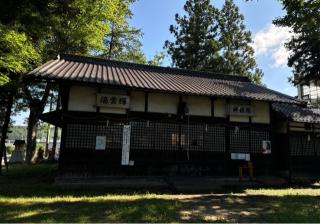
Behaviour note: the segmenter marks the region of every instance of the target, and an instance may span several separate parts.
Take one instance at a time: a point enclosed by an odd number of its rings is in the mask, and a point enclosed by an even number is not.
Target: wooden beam
[[[145,105],[144,112],[147,113],[149,108],[148,109],[149,105],[148,101],[149,99],[149,93],[147,92],[145,92]]]

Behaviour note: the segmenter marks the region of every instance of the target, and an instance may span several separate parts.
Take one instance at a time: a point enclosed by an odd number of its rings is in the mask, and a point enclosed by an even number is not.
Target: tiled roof
[[[318,108],[312,108],[306,107],[299,105],[290,104],[276,103],[272,103],[272,108],[276,111],[280,113],[284,116],[290,120],[295,122],[310,123],[320,123],[320,109]]]
[[[121,86],[129,88],[170,92],[171,93],[177,93],[189,95],[198,95],[218,97],[247,99],[251,99],[275,102],[293,103],[300,104],[301,102],[292,97],[286,95],[255,84],[245,77],[204,72],[194,71],[172,68],[144,65],[117,61],[107,60],[97,58],[68,55],[62,55],[55,60],[51,60],[32,71],[27,75],[52,80],[67,80],[80,82],[93,83],[115,86]]]

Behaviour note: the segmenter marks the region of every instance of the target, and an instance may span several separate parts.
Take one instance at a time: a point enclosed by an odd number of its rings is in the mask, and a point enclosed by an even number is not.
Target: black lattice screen
[[[202,125],[187,125],[183,124],[185,125],[181,125],[182,131],[181,130],[182,139],[184,139],[185,140],[181,142],[185,144],[183,144],[181,145],[182,149],[186,150],[195,151],[204,151],[203,143],[204,137],[204,126]]]
[[[133,149],[143,149],[147,150],[151,148],[151,142],[150,140],[151,136],[151,132],[149,122],[130,122],[131,128],[131,132],[130,147]]]
[[[315,148],[317,149],[315,149],[317,157],[318,156],[320,156],[320,137],[319,136],[315,138]]]
[[[292,156],[314,156],[319,155],[320,145],[319,147],[320,140],[316,138],[310,133],[291,133],[290,138],[290,152]]]
[[[230,129],[230,152],[237,152],[258,153],[262,153],[262,141],[271,139],[268,131],[257,130],[239,129],[221,126],[217,126],[212,124],[190,124],[168,123],[158,122],[136,121],[131,121],[131,135],[130,148],[133,150],[182,150],[199,151],[222,152],[226,152],[226,128]],[[107,122],[103,124],[99,123],[81,124],[67,124],[66,148],[74,149],[95,149],[96,136],[106,136],[106,149],[122,149],[122,139],[123,123],[111,123]]]
[[[251,131],[251,138],[250,136],[251,142],[251,153],[254,153],[261,154],[263,150],[262,146],[262,142],[265,140],[270,140],[270,136],[269,132],[265,131]]]
[[[205,127],[204,144],[204,150],[207,151],[224,152],[226,151],[225,140],[225,127],[222,127],[210,125],[206,125]]]
[[[230,132],[230,152],[238,152],[249,153],[250,144],[248,143],[250,142],[249,135],[249,131],[244,129],[244,130],[239,129],[235,130],[236,129],[231,129]]]
[[[131,149],[143,150],[179,150],[202,151],[225,152],[225,127],[221,127],[212,125],[198,124],[187,124],[169,123],[147,122],[134,121],[136,122],[130,122],[131,126]]]
[[[179,130],[180,128],[178,124],[172,123],[150,123],[150,139],[149,137],[150,145],[151,149],[158,150],[179,150],[179,140],[180,142],[179,134]]]
[[[270,140],[270,135],[269,131],[257,130],[239,129],[235,128],[231,128],[230,131],[230,152],[250,153],[255,154],[261,154],[263,150],[262,146],[262,142],[265,140]]]
[[[104,124],[105,125],[99,124],[67,124],[66,144],[66,148],[75,149],[94,149],[96,141],[96,136],[106,136],[106,149],[114,149],[121,148],[122,140],[122,134],[123,126],[119,124],[110,125]]]

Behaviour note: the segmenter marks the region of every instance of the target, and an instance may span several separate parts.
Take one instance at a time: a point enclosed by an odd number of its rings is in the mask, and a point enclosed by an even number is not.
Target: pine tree
[[[165,47],[169,55],[171,55],[173,65],[180,68],[196,70],[216,71],[215,62],[219,60],[218,53],[219,47],[216,38],[218,27],[217,21],[218,11],[211,5],[209,0],[187,0],[184,7],[186,14],[182,16],[176,14],[175,18],[177,25],[170,25],[170,31],[175,37],[175,41],[172,42],[168,41],[165,42]]]
[[[219,66],[219,70],[224,73],[229,74],[234,74],[248,77],[256,83],[261,83],[261,79],[263,75],[262,71],[257,68],[256,62],[254,56],[254,50],[250,44],[252,43],[251,34],[246,28],[244,24],[244,16],[240,13],[239,9],[232,0],[226,0],[220,12],[219,25],[219,42],[221,46],[221,54],[223,61]]]
[[[141,40],[142,34],[141,30],[134,27],[130,27],[127,20],[126,22],[120,24],[116,22],[111,22],[110,26],[111,30],[104,38],[104,42],[106,49],[102,56],[108,59],[111,59],[131,62],[140,63],[146,63],[146,59],[144,54],[141,49],[142,45]]]
[[[132,12],[128,5],[133,3],[137,0],[123,0],[126,7],[118,7],[114,14],[124,15],[123,19],[119,21],[119,16],[115,16],[113,20],[112,18],[109,23],[110,31],[105,35],[104,39],[104,43],[105,49],[101,56],[105,58],[110,59],[132,62],[139,63],[146,63],[146,59],[144,54],[142,51],[142,46],[141,39],[143,35],[140,29],[138,29],[129,25],[129,21],[132,17]]]
[[[175,42],[166,41],[165,46],[172,60],[174,66],[181,68],[214,72],[222,72],[222,73],[246,76],[256,83],[261,83],[261,79],[263,75],[262,71],[258,69],[254,57],[254,50],[250,45],[252,41],[250,32],[246,30],[244,23],[244,17],[240,14],[239,9],[232,0],[226,0],[224,6],[220,11],[210,4],[210,0],[187,0],[184,7],[186,15],[182,16],[176,15],[176,26],[170,26],[170,32],[174,34],[175,38]]]

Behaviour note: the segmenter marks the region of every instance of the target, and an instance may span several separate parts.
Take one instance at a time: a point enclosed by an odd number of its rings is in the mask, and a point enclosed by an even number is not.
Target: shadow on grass
[[[140,200],[128,201],[109,200],[105,201],[85,201],[87,200],[73,202],[63,201],[43,203],[44,202],[29,202],[24,204],[18,203],[0,203],[1,209],[0,218],[1,222],[173,222],[180,219],[179,214],[181,203],[169,200],[155,199],[138,199]]]
[[[178,197],[162,195],[162,191],[158,192],[157,198],[147,197],[143,191],[113,190],[100,188],[64,189],[53,186],[53,179],[57,169],[56,165],[39,165],[35,166],[15,166],[7,173],[0,177],[0,222],[207,222],[303,222],[320,222],[320,196],[294,195],[275,196],[242,194],[233,195],[229,193],[245,193],[245,188],[237,187],[225,188],[218,192],[224,194],[190,195],[182,195]],[[272,187],[273,190],[286,189],[286,185],[278,188]],[[314,188],[319,189],[319,187],[308,185],[308,188]]]
[[[305,222],[320,222],[319,197],[303,196],[286,196],[282,197],[266,196],[229,196],[205,195],[202,196],[176,200],[158,199],[116,200],[104,200],[88,201],[84,200],[78,201],[63,201],[65,200],[51,202],[29,201],[25,203],[9,202],[0,202],[1,209],[0,218],[0,222],[218,222]]]

